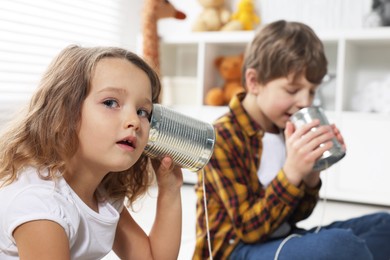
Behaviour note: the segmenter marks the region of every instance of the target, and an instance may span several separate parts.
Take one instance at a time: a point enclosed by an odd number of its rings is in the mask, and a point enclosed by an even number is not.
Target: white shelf
[[[164,44],[188,44],[211,43],[220,43],[224,44],[241,43],[247,43],[251,41],[254,35],[254,31],[237,31],[231,32],[220,31],[216,32],[191,32],[175,34],[164,35],[162,39],[161,39]],[[346,40],[363,42],[366,41],[383,41],[385,42],[390,41],[390,28],[384,27],[380,27],[376,28],[369,28],[332,31],[326,31],[316,32],[323,42],[336,42],[340,40]]]

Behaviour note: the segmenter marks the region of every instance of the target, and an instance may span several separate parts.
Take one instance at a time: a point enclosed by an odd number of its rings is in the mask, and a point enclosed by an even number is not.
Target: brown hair
[[[95,67],[100,60],[106,58],[123,58],[135,65],[146,73],[152,86],[152,101],[156,104],[161,88],[159,78],[155,71],[137,55],[124,49],[115,47],[101,47],[85,48],[73,45],[64,49],[52,62],[43,76],[36,92],[32,98],[26,112],[3,133],[0,139],[0,179],[4,185],[12,182],[16,179],[18,171],[27,166],[34,166],[40,171],[47,168],[49,174],[46,178],[55,178],[56,174],[65,170],[65,162],[74,155],[79,144],[78,135],[78,128],[81,117],[81,107],[91,88],[91,80]],[[143,154],[134,166],[122,172],[107,174],[101,184],[108,196],[112,198],[128,197],[130,205],[139,195],[144,193],[151,182],[151,175],[148,171],[148,158]]]
[[[297,22],[288,22],[283,20],[279,20],[262,27],[257,31],[254,39],[248,46],[246,50],[243,67],[244,76],[246,69],[251,68],[255,69],[257,73],[257,81],[263,85],[274,79],[281,77],[286,77],[292,73],[296,76],[300,75],[304,75],[309,82],[316,84],[320,84],[327,71],[327,60],[325,56],[323,44],[311,28],[304,24]],[[243,86],[246,86],[245,77],[242,77]]]

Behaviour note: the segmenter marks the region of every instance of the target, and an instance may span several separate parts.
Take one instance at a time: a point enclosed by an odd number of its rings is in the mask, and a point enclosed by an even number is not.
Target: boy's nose
[[[308,93],[302,93],[298,98],[297,102],[297,106],[300,108],[308,107],[311,106],[312,100],[312,98],[310,94]]]

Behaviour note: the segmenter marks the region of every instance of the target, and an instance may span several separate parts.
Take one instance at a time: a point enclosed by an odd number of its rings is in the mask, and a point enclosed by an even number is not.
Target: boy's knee
[[[346,244],[354,244],[356,243],[363,242],[363,240],[357,237],[352,231],[353,230],[345,229],[331,229],[327,231],[327,235],[325,241],[325,242],[330,244],[331,245],[338,245],[342,246]]]
[[[343,257],[352,257],[349,259],[372,259],[372,256],[364,240],[356,236],[351,230],[345,229],[331,229],[326,231],[326,234],[323,235],[323,239],[321,241],[323,250],[322,251],[325,255],[327,251],[328,252],[332,252],[334,259],[347,259]],[[323,259],[328,259],[327,257]]]
[[[379,212],[381,213],[377,213],[373,215],[375,219],[376,218],[377,219],[379,223],[385,223],[390,224],[390,213],[384,212]]]
[[[381,229],[384,231],[389,229],[390,227],[390,214],[386,212],[378,212],[380,213],[369,214],[371,215],[366,215],[363,220],[368,226],[369,223],[370,227],[370,228],[374,228]]]

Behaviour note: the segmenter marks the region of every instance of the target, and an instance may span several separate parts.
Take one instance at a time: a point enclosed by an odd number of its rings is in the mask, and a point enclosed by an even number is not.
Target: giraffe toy
[[[168,18],[173,18],[181,20],[186,18],[186,15],[182,12],[178,10],[167,0],[145,0],[145,3],[143,13],[143,53],[143,58],[160,74],[159,47],[159,43],[158,28],[157,23],[159,19]]]

